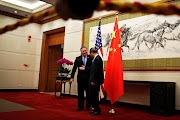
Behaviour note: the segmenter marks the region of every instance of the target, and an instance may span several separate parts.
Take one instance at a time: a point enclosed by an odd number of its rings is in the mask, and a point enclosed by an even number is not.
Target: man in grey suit
[[[92,57],[88,55],[87,54],[87,48],[83,46],[80,50],[81,50],[81,55],[77,57],[76,57],[72,71],[71,76],[71,77],[70,81],[72,82],[74,81],[74,77],[77,67],[78,69],[77,81],[78,85],[78,106],[77,111],[84,110],[84,91],[86,91],[86,111],[89,111],[91,106],[90,104],[89,95],[89,90],[88,85],[90,74],[90,70],[92,62]]]
[[[95,48],[91,48],[90,51],[90,55],[93,59],[91,67],[90,76],[89,82],[90,88],[89,86],[90,92],[90,98],[91,104],[94,109],[91,113],[90,111],[90,114],[95,115],[96,115],[100,114],[101,110],[99,106],[99,95],[100,85],[103,84],[104,80],[103,67],[103,62],[101,57],[97,54],[97,50]]]

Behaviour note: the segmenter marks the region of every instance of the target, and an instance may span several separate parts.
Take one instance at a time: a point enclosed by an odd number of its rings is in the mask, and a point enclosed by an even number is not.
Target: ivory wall
[[[0,35],[0,89],[38,89],[39,69],[40,62],[41,46],[42,42],[41,37],[42,37],[41,32],[41,25],[35,24],[30,24],[23,27],[21,27],[13,31],[8,32],[4,34]],[[1,15],[0,16],[0,27],[4,27],[6,24],[10,24],[15,23],[18,19],[13,18]],[[28,36],[31,35],[31,42],[28,42]],[[29,67],[24,67],[23,65],[28,63]]]

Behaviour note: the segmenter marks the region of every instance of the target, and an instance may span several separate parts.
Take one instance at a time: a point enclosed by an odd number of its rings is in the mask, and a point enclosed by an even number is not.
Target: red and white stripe
[[[103,97],[104,99],[105,95],[104,84],[100,85],[99,98],[99,102]]]
[[[99,48],[97,52],[98,54],[102,59],[103,61],[103,51],[101,46],[100,50]]]

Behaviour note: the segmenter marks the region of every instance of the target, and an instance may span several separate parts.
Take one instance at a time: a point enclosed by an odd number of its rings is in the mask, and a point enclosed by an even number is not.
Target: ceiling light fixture
[[[24,7],[25,8],[30,9],[34,9],[39,7],[47,3],[45,2],[44,2],[37,0],[0,0],[1,1],[12,4],[16,6]]]
[[[14,13],[18,13],[18,11],[14,11]]]

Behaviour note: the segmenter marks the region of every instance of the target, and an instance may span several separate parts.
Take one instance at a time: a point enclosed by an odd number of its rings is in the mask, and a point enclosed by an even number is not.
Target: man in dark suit
[[[104,80],[103,67],[103,62],[101,57],[97,54],[97,50],[95,48],[91,48],[90,51],[90,56],[94,58],[93,59],[91,67],[90,76],[89,82],[90,88],[89,86],[90,92],[90,98],[91,104],[94,109],[92,112],[89,113],[93,115],[98,115],[101,111],[100,107],[99,106],[99,95],[100,85],[103,84]]]
[[[90,74],[90,70],[92,62],[92,57],[88,55],[87,54],[87,48],[85,47],[81,47],[81,55],[77,57],[76,57],[72,71],[71,76],[70,82],[74,81],[74,75],[76,71],[77,67],[78,69],[77,81],[78,85],[78,107],[77,111],[84,110],[84,89],[86,92],[86,111],[89,111],[91,106],[90,104],[89,97],[89,90],[88,85]]]

